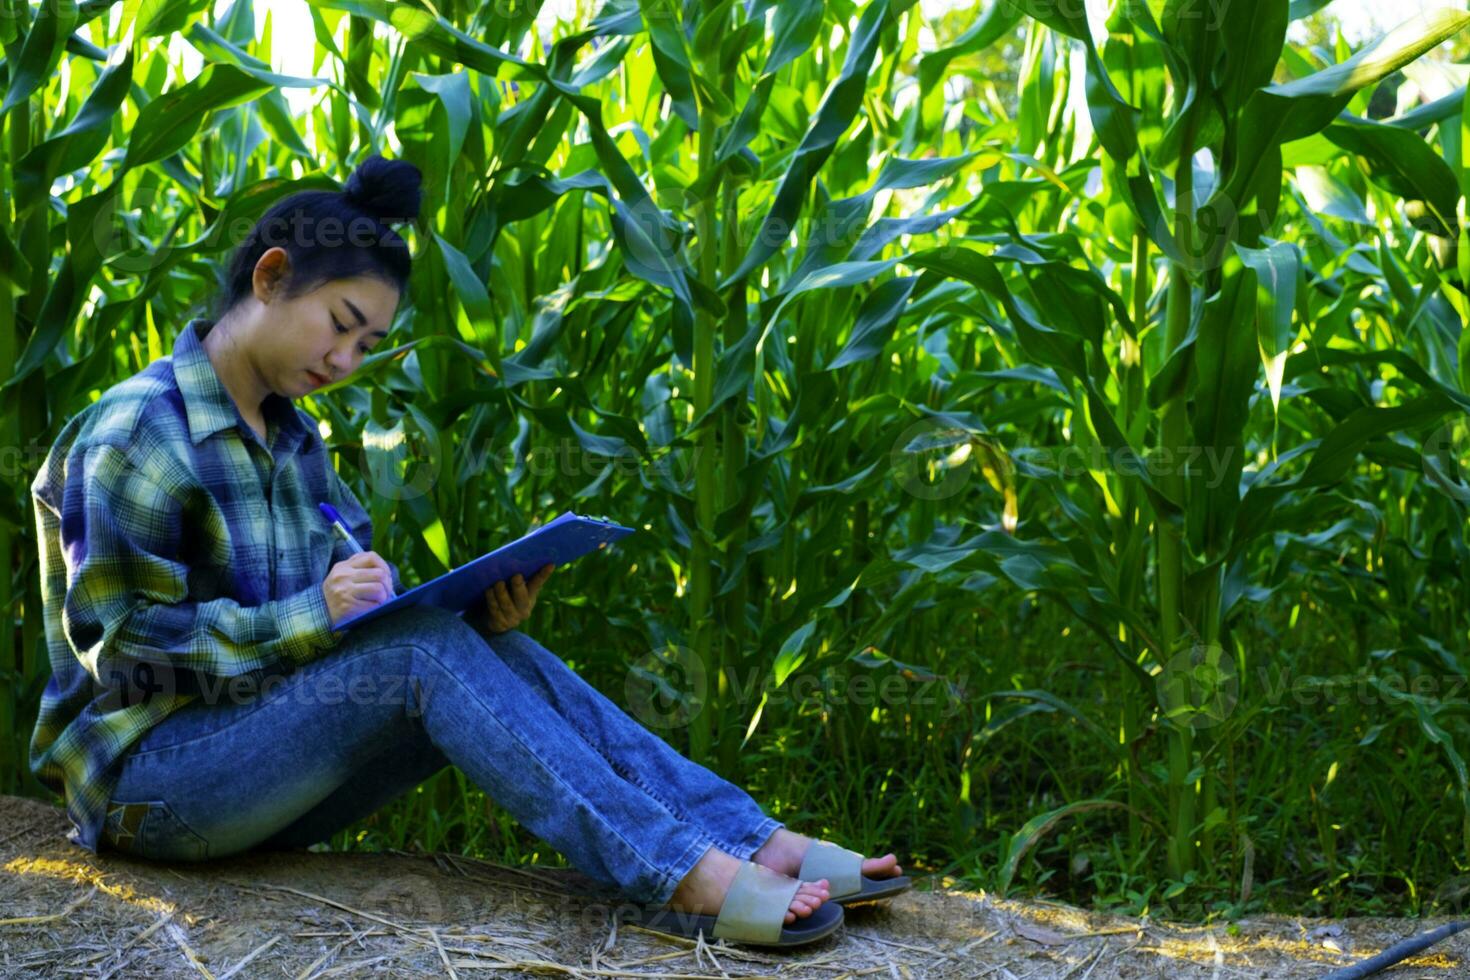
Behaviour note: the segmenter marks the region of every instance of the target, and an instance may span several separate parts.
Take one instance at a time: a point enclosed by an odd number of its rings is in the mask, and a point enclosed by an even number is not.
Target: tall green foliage
[[[102,389],[168,351],[174,331],[208,296],[211,267],[273,201],[300,189],[329,187],[372,151],[411,159],[426,175],[414,277],[394,346],[370,357],[357,377],[306,400],[372,510],[379,546],[413,577],[429,577],[565,508],[604,513],[640,528],[615,558],[565,570],[538,634],[615,685],[647,723],[730,778],[765,784],[775,801],[835,814],[895,781],[926,797],[895,807],[914,841],[939,831],[945,856],[1002,887],[1033,874],[1051,836],[1076,822],[1125,827],[1114,868],[1163,870],[1178,896],[1203,874],[1238,880],[1260,846],[1284,861],[1295,837],[1256,801],[1251,765],[1287,765],[1259,739],[1328,722],[1270,700],[1262,669],[1354,676],[1383,694],[1331,719],[1362,759],[1385,729],[1415,745],[1414,773],[1453,786],[1460,846],[1470,845],[1465,711],[1448,698],[1383,685],[1382,662],[1438,677],[1465,675],[1463,416],[1470,403],[1465,195],[1470,186],[1464,91],[1387,120],[1366,115],[1378,83],[1467,26],[1463,12],[1420,16],[1357,52],[1286,45],[1295,4],[1239,0],[1225,7],[1120,0],[1097,22],[1079,4],[997,0],[939,35],[912,1],[612,0],[547,36],[538,5],[311,0],[321,79],[284,78],[269,69],[272,43],[243,1],[216,18],[205,3],[4,2],[6,222],[0,232],[1,443],[19,448],[0,507],[0,601],[17,626],[0,634],[5,783],[20,786],[30,719],[45,675],[27,482],[58,426]],[[1088,691],[1065,685],[1026,625],[1037,605],[1088,630]],[[1267,626],[1306,607],[1352,631],[1342,648],[1281,649]],[[1336,833],[1310,782],[1293,780],[1274,813],[1313,812],[1316,851],[1336,872]],[[896,698],[791,696],[801,678],[895,681]],[[1002,44],[1016,51],[1013,92],[976,68]],[[999,746],[1048,774],[1040,787],[990,760]],[[168,43],[192,46],[204,69],[186,79]],[[322,97],[297,119],[285,92],[313,86]],[[894,833],[900,825],[871,813],[862,834]],[[920,683],[937,684],[944,711],[920,703]],[[459,806],[444,780],[436,804]]]

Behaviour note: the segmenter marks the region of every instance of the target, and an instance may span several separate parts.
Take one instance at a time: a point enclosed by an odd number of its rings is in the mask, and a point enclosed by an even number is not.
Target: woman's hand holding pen
[[[484,594],[487,608],[486,622],[491,633],[500,633],[514,628],[528,617],[535,603],[538,592],[554,568],[554,564],[546,564],[528,582],[518,573],[508,583],[503,580],[486,589]]]
[[[376,607],[392,597],[392,575],[388,565],[375,551],[362,551],[332,566],[322,584],[331,622],[334,626],[347,616]]]

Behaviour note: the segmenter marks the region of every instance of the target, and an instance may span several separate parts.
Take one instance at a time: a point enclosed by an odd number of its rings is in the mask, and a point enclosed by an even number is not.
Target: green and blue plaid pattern
[[[51,666],[30,748],[30,767],[40,781],[64,797],[73,828],[68,838],[95,853],[123,758],[134,743],[170,713],[242,675],[291,671],[338,644],[321,587],[331,566],[352,554],[316,508],[324,500],[336,506],[361,546],[371,550],[372,529],[365,509],[335,471],[312,418],[279,394],[269,396],[261,409],[268,425],[265,443],[244,420],[216,374],[201,341],[213,322],[195,318],[179,335],[172,353],[110,389],[66,423],[31,486],[37,523],[45,637]],[[397,567],[390,562],[395,593],[402,591]]]

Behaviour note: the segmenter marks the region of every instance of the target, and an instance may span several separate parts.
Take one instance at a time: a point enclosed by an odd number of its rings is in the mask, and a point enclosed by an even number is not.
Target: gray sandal
[[[789,925],[783,920],[802,881],[756,863],[744,861],[735,877],[716,916],[678,911],[666,906],[622,907],[617,912],[619,919],[656,931],[692,939],[702,932],[707,940],[722,939],[758,946],[795,946],[812,942],[834,933],[844,920],[841,905],[827,901],[806,917],[799,916]]]
[[[872,878],[862,874],[861,867],[864,857],[859,853],[827,841],[813,840],[805,856],[797,877],[803,881],[828,880],[830,902],[839,904],[888,898],[911,888],[912,880],[907,874],[883,878]]]

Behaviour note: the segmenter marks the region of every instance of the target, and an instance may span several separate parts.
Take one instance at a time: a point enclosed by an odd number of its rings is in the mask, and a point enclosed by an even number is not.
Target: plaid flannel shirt
[[[246,674],[288,673],[337,645],[322,587],[331,565],[349,557],[352,551],[323,518],[316,505],[323,500],[335,505],[364,549],[371,549],[371,520],[355,495],[335,473],[313,419],[282,396],[271,394],[261,407],[268,426],[266,443],[246,423],[219,379],[201,342],[213,321],[194,318],[178,337],[172,353],[111,388],[66,423],[31,486],[38,533],[45,639],[53,672],[43,692],[30,747],[30,767],[40,781],[65,798],[73,842],[95,852],[125,754],[139,738],[174,711]],[[397,567],[389,561],[395,593],[403,591]]]

